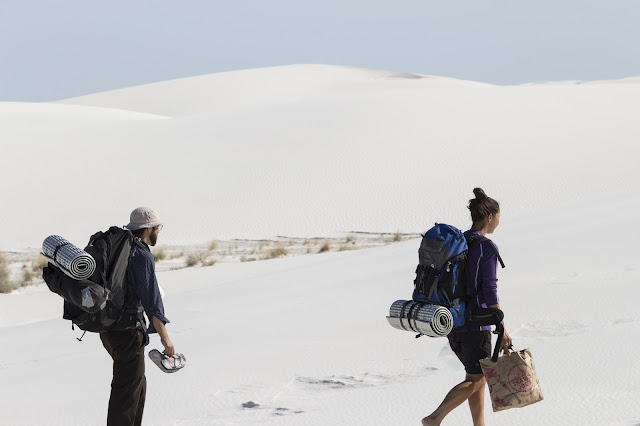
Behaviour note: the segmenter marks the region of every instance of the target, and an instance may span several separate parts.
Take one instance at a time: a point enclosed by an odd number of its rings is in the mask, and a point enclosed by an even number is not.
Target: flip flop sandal
[[[148,356],[163,372],[168,373],[173,373],[183,368],[186,364],[186,359],[183,354],[176,354],[170,357],[162,353],[156,349],[154,349],[149,352]]]
[[[179,369],[183,368],[186,364],[186,359],[184,355],[180,353],[176,353],[173,357],[168,357],[169,361],[173,358],[173,362],[175,366],[175,368]]]

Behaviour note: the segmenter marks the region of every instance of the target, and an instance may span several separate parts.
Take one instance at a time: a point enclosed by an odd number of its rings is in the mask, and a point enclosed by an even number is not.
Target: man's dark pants
[[[113,378],[111,386],[111,392],[108,409],[107,426],[113,426],[141,425],[145,401],[146,389],[145,364],[144,357],[145,337],[143,332],[139,330],[100,332],[101,341],[113,360]]]

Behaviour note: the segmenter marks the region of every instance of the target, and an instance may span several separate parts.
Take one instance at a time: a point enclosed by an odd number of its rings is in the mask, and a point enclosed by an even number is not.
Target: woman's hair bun
[[[499,213],[500,209],[499,203],[495,200],[487,196],[482,188],[474,188],[473,191],[475,195],[475,198],[470,200],[468,207],[471,213],[472,220],[474,224],[484,221],[489,214],[495,214]]]
[[[473,191],[477,199],[487,198],[487,196],[482,188],[474,188]]]

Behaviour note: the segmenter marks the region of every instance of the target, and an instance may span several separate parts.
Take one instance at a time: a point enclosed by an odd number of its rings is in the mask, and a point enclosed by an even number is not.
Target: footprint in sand
[[[557,275],[552,276],[550,279],[551,284],[556,285],[564,285],[575,284],[582,275],[581,273],[575,272],[570,272],[566,273],[562,273]]]
[[[514,337],[552,338],[557,337],[563,337],[571,335],[584,333],[590,330],[590,327],[583,323],[572,321],[570,322],[554,322],[526,323],[512,333]]]
[[[260,404],[253,401],[247,401],[249,402],[242,403],[242,408],[249,409],[256,408],[260,407]]]
[[[280,407],[275,409],[274,414],[280,416],[299,414],[301,414],[305,412],[301,410],[293,410],[286,408]]]
[[[288,408],[282,407],[277,408],[273,409],[272,413],[277,416],[281,416],[301,414],[305,412],[301,410],[293,410]],[[261,407],[261,404],[254,401],[248,401],[241,404],[242,408],[246,409],[272,410],[267,407]]]
[[[412,372],[404,372],[393,375],[389,375],[372,373],[366,373],[361,376],[332,376],[322,379],[307,377],[298,377],[296,381],[302,384],[315,389],[342,389],[372,387],[386,385],[424,377],[438,371],[437,367],[424,367]]]
[[[357,386],[363,382],[358,380],[351,376],[331,376],[330,378],[322,379],[318,379],[307,377],[298,377],[297,381],[306,385],[309,385],[313,387],[320,388],[336,389],[353,388]]]

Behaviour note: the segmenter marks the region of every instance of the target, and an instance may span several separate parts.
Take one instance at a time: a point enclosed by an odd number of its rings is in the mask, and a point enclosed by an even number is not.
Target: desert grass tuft
[[[275,258],[287,256],[289,252],[286,248],[279,246],[270,250],[266,256],[267,259],[275,259]]]
[[[2,252],[0,252],[0,293],[9,293],[15,289],[14,285],[11,281],[10,277],[10,273],[7,264],[6,258]]]
[[[155,261],[158,262],[166,259],[167,257],[167,255],[163,247],[153,251],[152,253]]]
[[[38,276],[36,272],[31,268],[24,264],[22,268],[22,272],[21,275],[20,280],[17,284],[18,287],[21,287],[31,285],[37,276]]]
[[[41,274],[42,273],[42,269],[46,267],[49,263],[47,259],[42,255],[38,254],[32,259],[31,264],[31,269],[35,272],[33,273],[37,273]]]
[[[186,261],[186,265],[187,267],[191,267],[195,266],[199,263],[201,262],[201,256],[198,254],[194,253],[187,255]]]
[[[207,258],[202,260],[202,266],[208,267],[213,266],[216,264],[217,260],[214,258]]]
[[[327,252],[331,250],[331,247],[327,241],[326,240],[323,246],[322,246],[318,252],[319,253]]]
[[[42,276],[42,269],[48,265],[48,261],[45,257],[38,253],[31,261],[30,263],[24,263],[21,270],[20,278],[16,281],[12,283],[13,289],[20,287],[31,285],[40,280]]]

